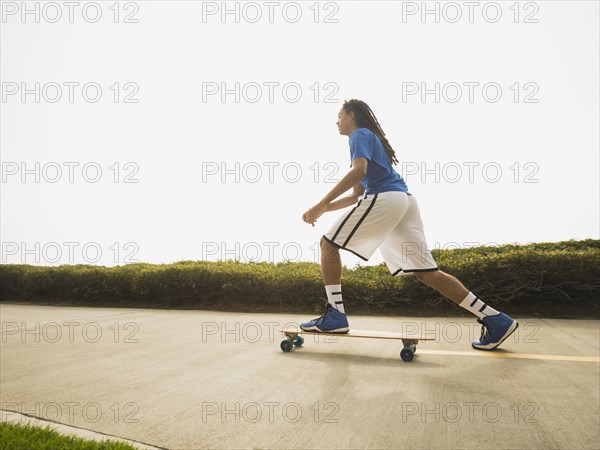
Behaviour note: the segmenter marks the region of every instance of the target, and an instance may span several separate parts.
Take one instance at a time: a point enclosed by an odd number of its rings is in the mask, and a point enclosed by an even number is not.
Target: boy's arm
[[[331,202],[357,184],[366,175],[368,160],[365,158],[360,157],[353,160],[353,164],[352,168],[322,200],[303,214],[302,218],[306,222],[314,226],[315,221],[325,212],[328,211]],[[340,202],[347,206],[355,202],[354,195],[348,198],[353,198],[352,202],[348,199],[341,199]]]
[[[334,201],[328,204],[326,211],[328,212],[333,211],[347,207],[356,203],[360,197],[364,194],[365,190],[362,184],[360,183],[355,184],[353,189],[353,193],[349,196],[343,198],[339,200]]]
[[[350,188],[355,187],[366,174],[367,170],[368,160],[365,158],[358,158],[353,161],[352,169],[338,183],[319,203],[322,205],[328,205],[339,196],[349,190]]]

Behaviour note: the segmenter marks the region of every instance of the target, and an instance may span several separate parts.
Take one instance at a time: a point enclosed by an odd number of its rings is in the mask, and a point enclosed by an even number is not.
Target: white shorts
[[[332,227],[323,237],[329,242],[337,247],[351,252],[364,260],[368,260],[378,248],[389,270],[393,276],[409,275],[415,272],[433,271],[438,270],[437,266],[427,246],[418,204],[413,195],[397,191],[389,191],[381,193],[363,196],[351,210],[340,217]]]

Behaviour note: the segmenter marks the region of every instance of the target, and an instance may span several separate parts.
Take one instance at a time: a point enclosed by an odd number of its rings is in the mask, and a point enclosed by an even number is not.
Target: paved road
[[[599,448],[600,330],[598,321],[521,319],[518,333],[495,352],[472,351],[468,342],[480,333],[475,320],[389,317],[351,317],[352,328],[423,333],[437,338],[420,344],[415,360],[409,364],[399,360],[400,341],[367,339],[330,339],[307,337],[303,348],[289,353],[280,352],[278,326],[305,320],[308,316],[127,309],[47,307],[1,304],[2,335],[0,364],[1,408],[166,448],[581,448]]]

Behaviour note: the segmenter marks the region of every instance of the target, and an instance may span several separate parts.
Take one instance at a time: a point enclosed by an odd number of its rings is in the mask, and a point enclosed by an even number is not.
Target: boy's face
[[[353,129],[353,113],[348,114],[342,107],[338,114],[338,119],[336,123],[338,127],[340,134],[345,135],[349,135],[351,130]]]

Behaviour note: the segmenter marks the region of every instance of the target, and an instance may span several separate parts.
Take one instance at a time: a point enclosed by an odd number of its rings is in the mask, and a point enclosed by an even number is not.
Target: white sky
[[[396,166],[419,201],[430,248],[594,238],[599,237],[599,2],[587,1],[498,2],[480,2],[470,10],[467,2],[427,2],[427,7],[440,13],[421,16],[423,2],[228,2],[227,7],[240,13],[221,16],[222,2],[139,2],[120,3],[118,19],[112,2],[81,2],[70,11],[66,3],[26,2],[32,13],[22,16],[22,2],[2,2],[1,65],[2,96],[0,127],[2,170],[1,219],[2,263],[56,264],[85,263],[112,265],[136,261],[166,263],[182,260],[216,259],[317,261],[316,243],[342,211],[325,214],[314,228],[301,221],[302,212],[322,198],[349,169],[348,137],[338,135],[335,122],[343,100],[359,97],[372,107],[403,165]],[[96,85],[102,89],[98,102],[85,101],[81,86],[88,84],[87,99],[94,98]],[[352,267],[359,259],[344,251],[343,263]],[[421,88],[433,91],[438,82],[440,99],[433,92],[421,99]],[[238,82],[239,100],[233,92],[221,98],[222,87],[234,91]],[[383,262],[378,251],[367,265]],[[97,182],[91,182],[98,167],[103,171]],[[73,102],[69,102],[69,86],[73,86]],[[62,96],[53,103],[59,85]]]

